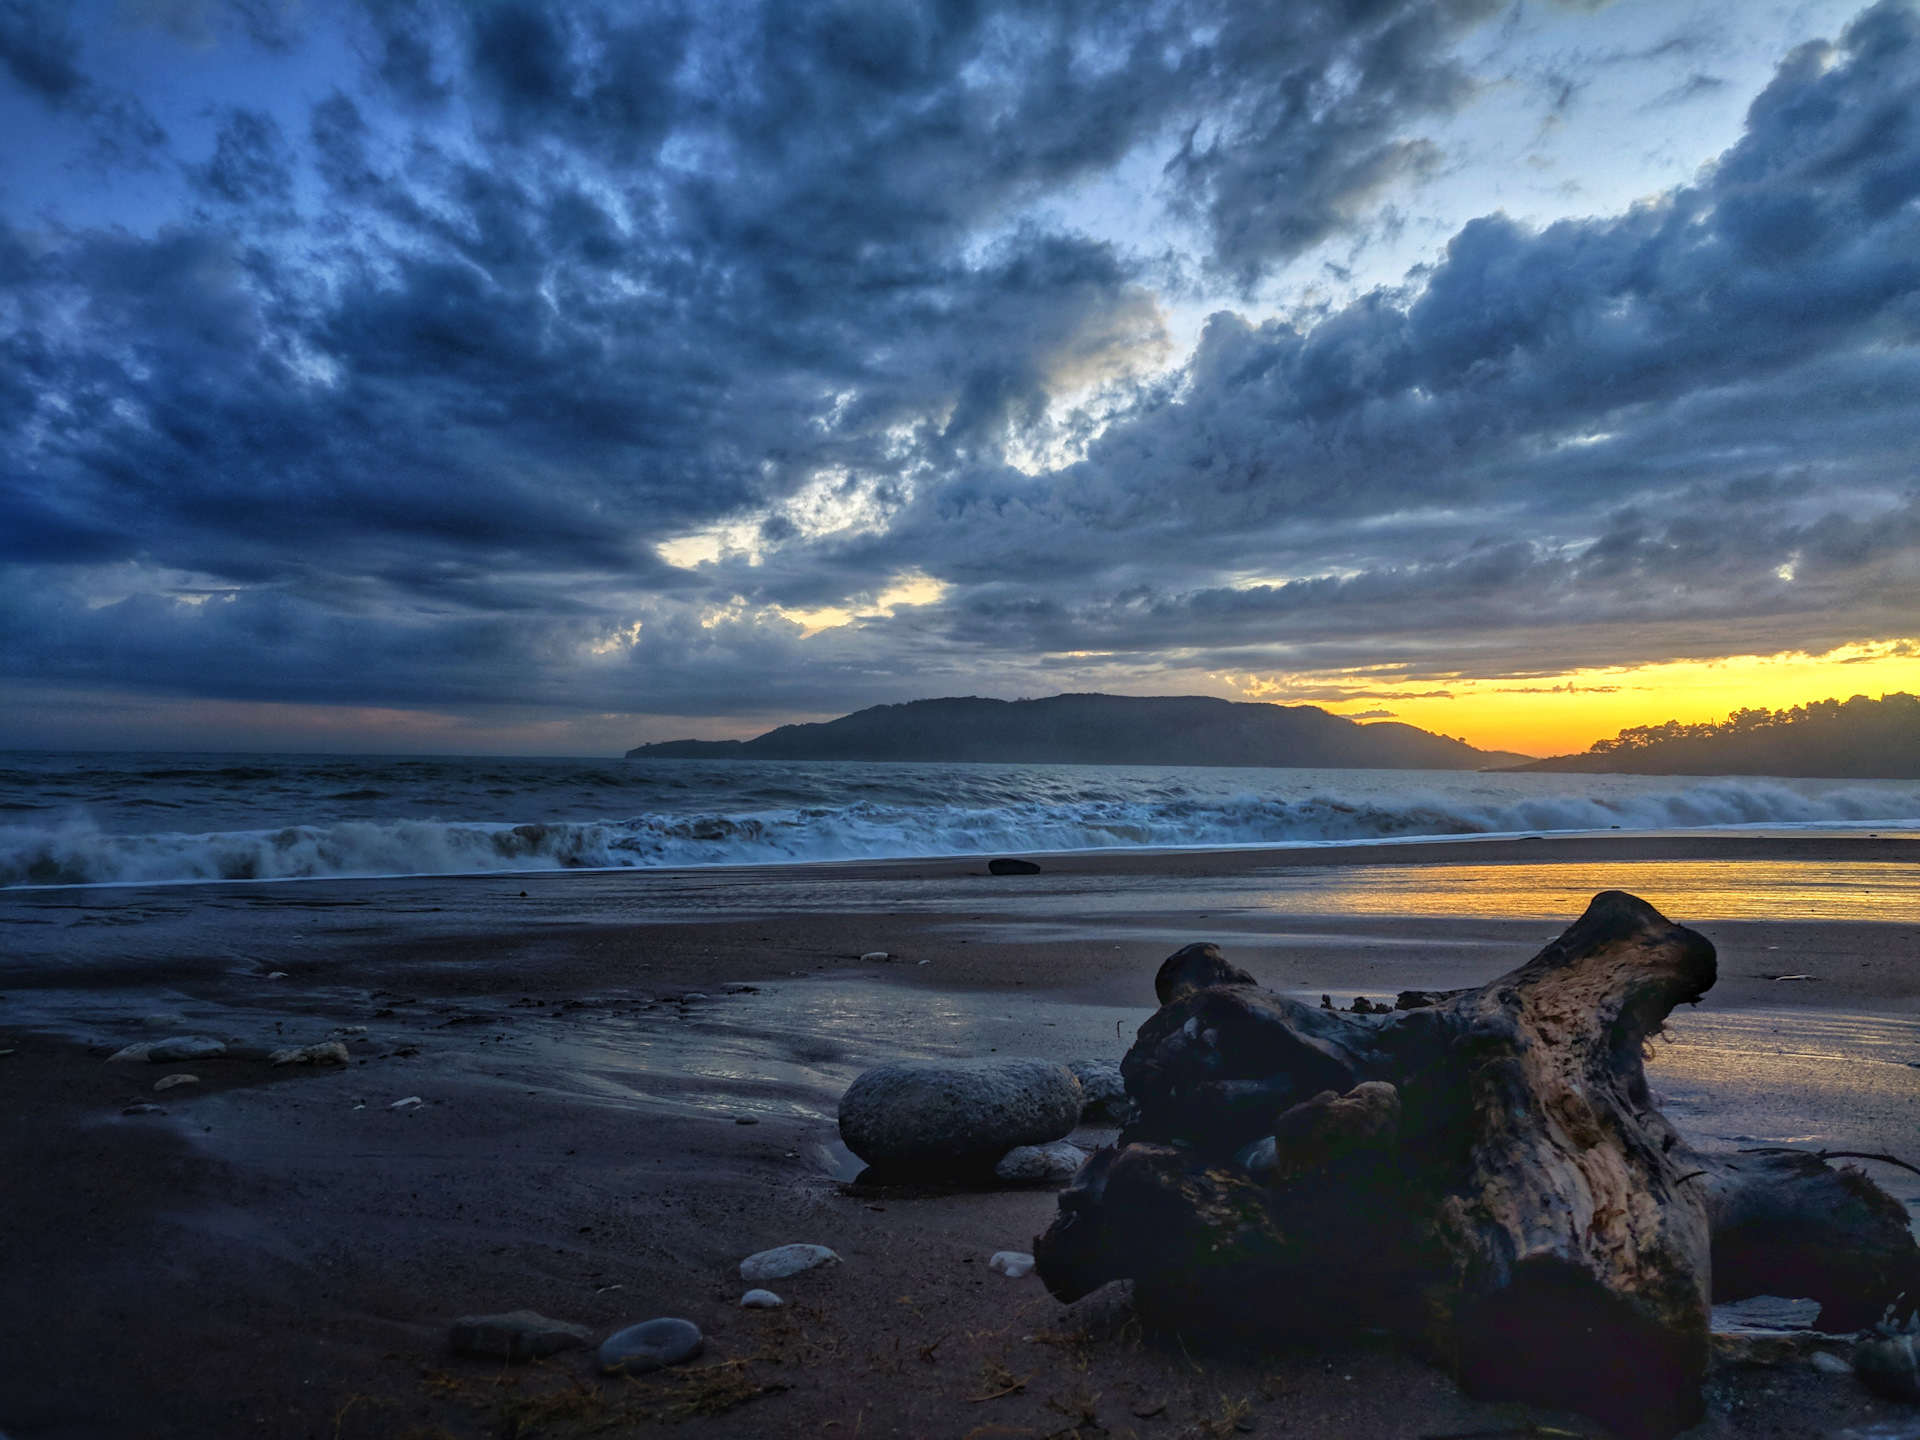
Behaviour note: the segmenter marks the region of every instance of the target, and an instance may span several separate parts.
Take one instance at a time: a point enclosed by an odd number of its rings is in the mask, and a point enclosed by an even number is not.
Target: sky
[[[1535,754],[1575,751],[1623,726],[1920,687],[1920,13],[1903,0],[1288,0],[432,3],[428,0],[0,0],[0,746],[604,754],[650,739],[731,737],[914,697],[1108,691],[1309,703]]]

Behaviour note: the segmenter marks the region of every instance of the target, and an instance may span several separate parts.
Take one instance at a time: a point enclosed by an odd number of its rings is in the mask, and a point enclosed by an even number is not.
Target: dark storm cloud
[[[104,161],[139,163],[166,140],[165,133],[138,99],[92,81],[80,63],[81,44],[71,21],[72,4],[51,0],[0,0],[0,65],[18,87],[52,109],[74,116],[91,132],[95,157]]]
[[[986,471],[941,489],[894,537],[944,551],[944,573],[979,585],[971,613],[988,630],[1020,623],[992,597],[1069,576],[1082,598],[1060,594],[1029,641],[1064,650],[1106,646],[1122,631],[1143,649],[1209,642],[1236,627],[1282,636],[1494,631],[1588,621],[1769,616],[1780,644],[1833,634],[1839,609],[1877,628],[1908,625],[1916,601],[1912,400],[1919,391],[1920,257],[1920,25],[1910,7],[1878,5],[1850,28],[1839,52],[1812,46],[1794,55],[1752,107],[1747,134],[1701,182],[1615,218],[1563,222],[1536,233],[1497,215],[1466,225],[1415,292],[1371,295],[1306,327],[1215,315],[1185,375],[1186,388],[1112,425],[1071,473],[1039,479]],[[1195,584],[1191,595],[1168,597],[1182,571],[1335,571],[1337,577],[1235,593]],[[1124,593],[1129,577],[1148,581],[1153,602],[1092,603],[1085,592]],[[1423,512],[1420,523],[1380,526],[1381,517]]]
[[[1246,285],[1336,233],[1362,233],[1384,188],[1435,163],[1418,127],[1472,93],[1450,47],[1498,6],[1473,0],[1251,5],[1196,0],[1122,9],[1077,4],[437,5],[370,3],[345,47],[365,60],[298,117],[253,98],[217,108],[170,220],[144,228],[0,226],[0,552],[16,569],[0,597],[0,652],[16,677],[258,698],[456,706],[506,694],[525,704],[661,710],[838,709],[1013,672],[1039,650],[1124,652],[1147,674],[1169,653],[1240,668],[1485,638],[1523,670],[1548,651],[1620,658],[1634,634],[1743,625],[1789,643],[1876,626],[1912,599],[1914,326],[1920,320],[1916,20],[1910,6],[1876,5],[1831,49],[1798,52],[1754,105],[1745,137],[1701,181],[1627,213],[1530,230],[1498,215],[1471,222],[1410,286],[1292,322],[1216,314],[1182,369],[1142,386],[1139,359],[1164,352],[1158,258],[1072,230],[1053,211],[1124,164],[1147,167],[1204,238],[1194,271]],[[16,86],[89,124],[107,101],[64,10],[0,7],[0,53]],[[713,524],[751,536],[760,553],[676,568],[655,547]],[[291,54],[312,41],[279,8],[206,18]],[[903,574],[951,586],[938,605],[880,600]],[[811,612],[836,608],[869,618],[803,638]],[[1049,443],[1083,448],[1078,462],[1032,472]],[[1062,418],[1060,396],[1093,392],[1105,407]]]

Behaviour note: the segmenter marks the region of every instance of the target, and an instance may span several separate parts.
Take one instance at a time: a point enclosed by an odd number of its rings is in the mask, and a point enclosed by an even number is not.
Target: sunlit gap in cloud
[[[1270,673],[1221,673],[1215,677],[1247,700],[1317,704],[1355,719],[1357,712],[1389,710],[1373,715],[1464,738],[1479,747],[1539,755],[1575,753],[1630,726],[1674,720],[1689,724],[1722,720],[1739,708],[1787,708],[1813,700],[1899,692],[1920,693],[1920,639],[1848,644],[1818,655],[1800,651],[1502,676],[1418,672],[1408,664]]]

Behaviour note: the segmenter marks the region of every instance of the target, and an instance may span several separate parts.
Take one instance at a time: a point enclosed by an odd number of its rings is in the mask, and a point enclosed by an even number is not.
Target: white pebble
[[[387,1107],[391,1110],[403,1110],[423,1105],[422,1097],[416,1096],[410,1096],[392,1103]]]
[[[861,955],[860,960],[865,963],[887,962],[890,958],[889,952],[875,951]]]
[[[1035,1261],[1033,1255],[1022,1252],[1003,1251],[994,1253],[989,1262],[989,1269],[1013,1279],[1023,1278],[1035,1269]]]
[[[740,1302],[741,1308],[761,1308],[770,1309],[783,1307],[785,1303],[783,1299],[772,1291],[757,1288],[746,1291]]]
[[[164,1077],[157,1082],[153,1088],[157,1092],[162,1092],[179,1086],[200,1083],[199,1077],[186,1073],[176,1073]]]

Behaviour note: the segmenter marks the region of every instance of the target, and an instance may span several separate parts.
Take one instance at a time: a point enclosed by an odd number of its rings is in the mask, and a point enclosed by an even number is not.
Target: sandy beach
[[[1027,1250],[1055,1207],[1051,1190],[892,1190],[863,1185],[833,1126],[838,1095],[861,1069],[893,1058],[994,1053],[1118,1059],[1152,1009],[1152,971],[1178,945],[1209,939],[1271,987],[1318,1001],[1478,984],[1524,961],[1603,888],[1629,888],[1715,941],[1721,978],[1702,1006],[1676,1018],[1648,1073],[1669,1115],[1697,1145],[1786,1144],[1912,1154],[1920,1137],[1920,841],[1899,837],[1625,836],[1049,857],[1041,876],[989,877],[978,860],[0,892],[0,1095],[0,1429],[9,1437],[416,1437],[649,1432],[664,1423],[689,1436],[1425,1436],[1599,1432],[1589,1421],[1467,1400],[1446,1376],[1366,1335],[1268,1354],[1142,1331],[1120,1286],[1070,1306],[986,1268],[993,1251]],[[663,1314],[692,1319],[708,1337],[699,1361],[645,1380],[602,1381],[584,1351],[509,1370],[450,1355],[446,1327],[458,1315],[522,1308],[606,1332]],[[1703,1436],[1911,1434],[1920,1420],[1841,1374],[1728,1361],[1715,1368]],[[844,1261],[779,1283],[786,1309],[740,1310],[740,1258],[792,1240],[831,1245]],[[223,1058],[164,1065],[107,1063],[120,1047],[176,1033],[235,1041]],[[332,1040],[349,1047],[345,1067],[271,1067],[267,1049]],[[1920,1210],[1920,1178],[1876,1164],[1874,1178]]]

